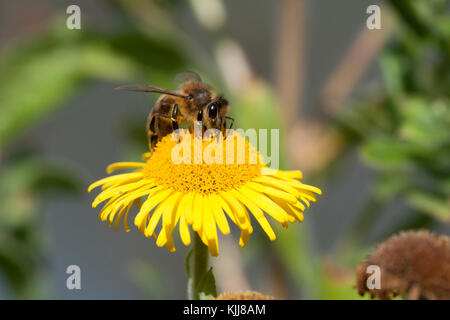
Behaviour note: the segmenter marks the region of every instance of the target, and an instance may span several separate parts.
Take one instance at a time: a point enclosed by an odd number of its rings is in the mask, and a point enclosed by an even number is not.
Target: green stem
[[[204,245],[202,241],[196,232],[194,232],[193,246],[192,249],[193,267],[191,276],[190,291],[194,300],[200,300],[199,291],[199,286],[203,276],[207,273],[208,269],[208,262],[209,258],[208,247]]]

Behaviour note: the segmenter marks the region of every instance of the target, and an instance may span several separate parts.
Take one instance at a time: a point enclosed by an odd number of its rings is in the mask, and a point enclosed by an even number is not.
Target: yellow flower
[[[100,219],[114,225],[116,229],[122,218],[127,232],[127,217],[133,202],[140,209],[133,222],[146,237],[155,236],[157,246],[167,246],[170,251],[176,251],[172,234],[177,225],[182,242],[187,246],[191,243],[190,227],[198,234],[213,256],[217,256],[219,252],[217,228],[224,234],[230,234],[228,218],[241,230],[239,245],[244,247],[253,231],[250,214],[254,217],[271,240],[275,240],[276,236],[267,219],[267,214],[286,227],[289,222],[302,221],[304,208],[317,200],[315,193],[321,194],[321,189],[301,183],[302,175],[301,171],[284,171],[271,169],[265,166],[259,154],[244,138],[233,131],[226,139],[221,137],[207,141],[195,138],[192,134],[181,134],[179,142],[170,135],[163,138],[157,145],[152,154],[147,153],[143,155],[144,162],[121,162],[112,164],[106,169],[109,174],[118,169],[136,169],[132,172],[114,175],[100,180],[90,185],[88,192],[101,185],[103,190],[94,200],[92,206],[96,207],[100,203],[107,201],[100,213]],[[245,155],[238,151],[239,146],[245,146]],[[157,225],[160,226],[156,236]]]

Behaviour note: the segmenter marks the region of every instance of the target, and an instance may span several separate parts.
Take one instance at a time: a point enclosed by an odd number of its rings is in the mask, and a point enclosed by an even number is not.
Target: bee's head
[[[201,121],[203,129],[222,129],[225,115],[229,109],[228,101],[221,96],[218,96],[212,89],[202,82],[192,82],[184,84],[182,88],[184,96],[187,96],[187,103],[191,105],[189,109],[193,112],[193,121]]]
[[[223,129],[225,121],[225,116],[229,110],[229,104],[227,100],[221,96],[214,99],[207,104],[201,109],[199,111],[197,115],[197,121],[202,121],[203,127],[207,129],[216,129],[220,130]]]

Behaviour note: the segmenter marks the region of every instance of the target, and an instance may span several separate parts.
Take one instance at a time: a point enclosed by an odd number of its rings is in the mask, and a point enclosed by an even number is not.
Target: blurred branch
[[[348,99],[351,93],[375,58],[394,30],[393,16],[387,8],[383,6],[383,28],[379,30],[368,30],[365,25],[360,31],[346,53],[328,79],[323,87],[315,113],[320,114],[324,113],[329,116],[335,115]],[[288,137],[290,156],[295,165],[310,173],[319,172],[339,156],[346,145],[345,140],[337,130],[329,127],[328,122],[315,117],[304,121],[299,120],[291,126]]]
[[[280,3],[281,12],[278,18],[279,22],[279,26],[277,38],[278,42],[277,46],[276,73],[276,90],[284,121],[286,128],[290,128],[294,121],[298,115],[298,108],[301,104],[302,98],[305,71],[304,58],[304,43],[306,31],[305,14],[305,0],[283,0],[278,3]]]
[[[373,61],[381,49],[392,34],[395,26],[392,14],[387,7],[383,7],[382,24],[383,28],[379,30],[370,30],[364,25],[349,48],[344,56],[331,74],[323,87],[322,92],[319,98],[319,112],[324,112],[329,115],[335,114],[340,107],[344,105],[350,94]]]

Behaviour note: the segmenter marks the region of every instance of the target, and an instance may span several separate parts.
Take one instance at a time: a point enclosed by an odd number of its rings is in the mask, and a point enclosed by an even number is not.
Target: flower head
[[[299,171],[280,171],[266,167],[258,153],[245,138],[232,131],[225,139],[221,136],[210,140],[195,139],[193,134],[184,132],[179,141],[169,134],[159,142],[153,152],[144,155],[145,162],[123,162],[111,164],[107,169],[108,174],[119,169],[134,169],[133,172],[114,175],[100,180],[92,184],[87,191],[102,186],[102,191],[93,202],[93,207],[106,201],[100,213],[100,219],[117,227],[122,217],[127,231],[127,216],[134,202],[140,209],[133,222],[146,237],[155,236],[157,246],[166,246],[171,251],[176,251],[172,235],[177,225],[182,242],[186,245],[191,243],[190,227],[198,234],[213,256],[219,254],[217,227],[224,234],[230,234],[229,219],[241,230],[239,245],[245,246],[253,230],[250,215],[254,217],[271,240],[275,240],[276,236],[268,220],[267,214],[287,227],[288,222],[302,221],[305,207],[316,201],[316,194],[321,194],[320,189],[300,182],[303,174]],[[243,146],[244,152],[238,152],[239,146]],[[160,224],[159,232],[155,231]]]
[[[273,296],[268,296],[256,291],[246,291],[244,292],[223,293],[222,294],[215,298],[214,300],[274,300]]]
[[[377,296],[381,299],[388,299],[393,296],[399,295],[411,299],[423,298],[428,299],[450,299],[450,237],[442,235],[437,235],[425,230],[413,231],[402,232],[391,237],[382,243],[368,256],[367,260],[359,263],[357,269],[357,281],[356,288],[362,296],[366,291],[373,297]],[[367,285],[368,276],[367,268],[371,265],[379,266],[381,274],[380,289],[369,289]]]

